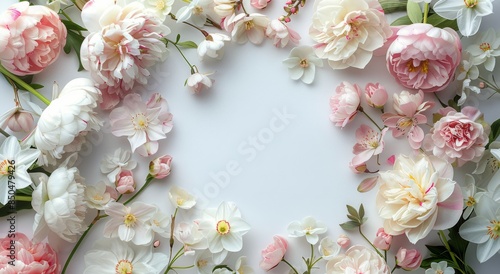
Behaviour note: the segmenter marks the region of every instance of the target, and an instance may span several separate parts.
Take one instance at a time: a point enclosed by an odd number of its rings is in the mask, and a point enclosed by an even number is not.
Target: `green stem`
[[[64,274],[72,258],[76,252],[78,248],[83,241],[83,240],[86,236],[95,223],[98,219],[97,217],[88,227],[87,229],[82,235],[79,239],[69,255],[68,259],[66,261],[62,271],[61,274]]]
[[[122,204],[126,205],[136,198],[142,191],[144,191],[154,178],[149,174],[148,173],[145,184],[130,198],[125,202]]]
[[[244,5],[243,1],[240,1],[241,6],[243,11],[246,15],[247,16],[249,16],[249,14],[246,10],[244,6]]]
[[[295,274],[299,274],[299,273],[288,261],[284,259],[284,256],[281,261],[282,261],[288,265],[292,270]]]
[[[193,66],[194,67],[189,61],[183,53],[181,49],[179,48],[175,42],[169,39],[167,39],[165,38],[166,41],[174,45],[174,46],[178,51],[185,61],[189,66],[191,70],[193,70]]]
[[[380,131],[382,131],[382,129],[368,114],[360,107],[359,106],[359,111],[365,115],[379,130]]]
[[[455,255],[452,251],[449,245],[448,240],[447,240],[443,230],[439,230],[439,232],[438,233],[441,239],[441,240],[445,246],[451,257],[456,266],[458,267],[459,265],[455,257]],[[461,273],[465,274],[464,270],[458,269]]]
[[[185,21],[181,22],[192,27],[198,30],[206,37],[210,34],[206,31],[200,28],[195,25]],[[172,13],[169,13],[170,18],[175,21],[177,21],[177,20],[176,16]]]
[[[0,133],[6,137],[9,137],[11,135],[7,133],[7,132],[0,128]]]
[[[50,100],[49,100],[36,90],[17,76],[13,74],[6,69],[0,64],[0,72],[6,76],[31,93],[48,106],[50,104]]]
[[[32,197],[28,196],[17,196],[16,194],[15,199],[17,201],[28,201],[28,202],[32,201]]]
[[[488,86],[489,87],[495,91],[495,92],[500,93],[500,88],[495,84],[484,78],[480,76],[477,78],[479,79],[487,84]]]
[[[169,263],[165,272],[163,273],[166,274],[172,269],[174,269],[173,264],[174,262],[184,254],[184,247],[181,247],[178,251],[173,258],[174,259],[169,260]]]
[[[189,266],[180,266],[172,267],[172,269],[187,269],[192,268],[196,265],[191,265]]]
[[[428,15],[429,9],[429,3],[425,3],[424,7],[424,11],[423,22],[425,25],[427,22]]]
[[[391,271],[392,274],[398,267],[396,264]]]
[[[433,93],[439,102],[442,107],[445,108],[449,106],[447,105],[441,101],[441,100],[435,92],[433,92]]]
[[[384,259],[387,264],[387,250],[384,250]]]
[[[378,254],[380,257],[384,258],[383,254],[374,246],[370,240],[366,237],[362,231],[361,226],[362,225],[358,226],[358,229],[360,234],[374,249]]]

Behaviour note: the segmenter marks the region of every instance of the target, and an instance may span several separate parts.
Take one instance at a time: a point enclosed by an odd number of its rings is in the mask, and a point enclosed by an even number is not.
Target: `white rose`
[[[352,246],[347,250],[345,254],[341,254],[335,257],[329,261],[326,265],[326,274],[361,273],[371,273],[386,274],[390,273],[389,269],[383,258],[379,256],[376,252],[363,246]]]

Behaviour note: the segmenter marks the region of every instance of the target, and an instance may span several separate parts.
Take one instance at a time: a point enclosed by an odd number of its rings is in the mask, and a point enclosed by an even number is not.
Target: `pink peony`
[[[357,143],[353,146],[353,152],[355,155],[351,162],[351,166],[357,166],[361,165],[369,160],[373,155],[379,155],[383,151],[384,147],[384,143],[383,138],[388,129],[384,128],[380,133],[374,130],[366,125],[362,124],[356,131],[356,139]]]
[[[367,103],[370,107],[381,108],[383,108],[388,99],[388,95],[386,90],[383,86],[378,83],[368,83],[365,88],[365,96]]]
[[[464,107],[461,112],[448,108],[443,111],[444,116],[438,121],[434,125],[430,132],[425,137],[423,146],[426,151],[430,151],[434,155],[451,163],[457,161],[458,167],[469,161],[478,162],[483,154],[485,147],[488,142],[488,132],[479,121],[482,115],[479,110],[473,107]]]
[[[419,149],[424,138],[424,132],[418,125],[427,123],[427,117],[422,113],[433,106],[435,103],[428,101],[423,102],[424,96],[423,91],[420,91],[416,94],[412,94],[407,91],[403,91],[399,94],[393,94],[394,101],[393,106],[396,112],[396,113],[387,112],[382,115],[384,125],[391,129],[393,137],[397,138],[406,135],[407,138],[410,145],[413,149]]]
[[[116,190],[118,193],[123,194],[129,194],[134,192],[136,186],[132,171],[128,170],[123,170],[118,174],[115,182]]]
[[[40,72],[56,60],[65,44],[66,40],[67,31],[56,12],[44,6],[36,5],[30,6],[28,2],[20,2],[10,6],[9,9],[0,16],[0,54],[0,62],[6,69],[15,74],[22,76],[30,74],[35,74]]]
[[[379,228],[376,234],[376,237],[373,243],[373,245],[379,249],[384,250],[389,250],[392,242],[392,238],[393,236],[386,233],[384,229],[385,228]]]
[[[396,258],[396,264],[400,267],[407,271],[410,271],[415,270],[419,268],[422,261],[422,257],[419,251],[415,249],[411,249],[409,250],[404,248],[400,248],[397,253]]]
[[[418,23],[402,27],[397,33],[397,37],[390,46],[387,53],[387,66],[389,71],[400,84],[407,88],[418,89],[428,92],[434,92],[442,90],[450,83],[455,71],[461,60],[461,51],[462,49],[460,39],[455,31],[450,28],[436,28],[431,25]]]
[[[290,41],[294,44],[298,44],[301,37],[300,35],[281,21],[277,19],[271,21],[267,27],[266,32],[265,31],[266,36],[273,40],[274,46],[281,48],[285,47]]]
[[[171,165],[172,157],[169,155],[164,155],[150,162],[149,167],[149,174],[153,177],[157,179],[162,179],[166,177],[170,174],[171,170]]]
[[[10,234],[6,237],[0,239],[0,272],[10,274],[29,274],[33,273],[42,274],[56,274],[60,272],[60,267],[58,263],[57,253],[46,243],[32,243],[23,233],[17,233],[15,234]],[[8,263],[13,261],[13,265]]]
[[[284,256],[287,250],[288,243],[286,239],[277,235],[273,237],[274,242],[267,246],[261,253],[263,258],[259,266],[266,271],[268,271],[275,267],[280,263]]]
[[[354,84],[354,85],[344,81],[337,87],[334,95],[330,99],[330,107],[332,111],[330,115],[330,119],[336,126],[343,127],[354,118],[358,111],[360,104],[361,89],[358,85]]]

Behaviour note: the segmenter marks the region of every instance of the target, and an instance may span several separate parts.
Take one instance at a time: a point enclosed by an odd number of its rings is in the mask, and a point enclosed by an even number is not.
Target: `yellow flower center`
[[[196,264],[198,268],[200,268],[204,267],[208,264],[207,260],[201,259],[199,260],[198,260]]]
[[[491,239],[496,240],[500,235],[500,221],[498,220],[492,220],[491,222],[490,220],[491,226],[487,226],[487,233],[490,237]]]
[[[301,64],[299,65],[303,68],[307,68],[309,65],[307,59],[302,59],[299,64]]]
[[[245,27],[247,31],[252,29],[255,26],[252,20],[245,22]]]
[[[102,201],[103,200],[103,196],[98,194],[95,194],[93,197],[94,200],[98,201]]]
[[[443,270],[436,270],[436,274],[443,274],[444,273]]]
[[[466,206],[469,207],[474,206],[476,203],[476,201],[474,197],[470,196],[469,196],[466,202]]]
[[[489,43],[485,42],[481,43],[479,47],[480,47],[481,50],[485,52],[491,50],[491,45]]]
[[[124,223],[127,227],[131,227],[134,226],[137,220],[135,216],[134,215],[129,213],[130,214],[126,214],[124,218]]]
[[[197,15],[203,14],[203,10],[204,11],[202,7],[200,6],[195,6],[193,10],[193,12],[196,16]]]
[[[158,220],[154,219],[153,222],[155,226],[159,227],[160,226],[160,222]]]
[[[157,0],[155,4],[156,9],[159,10],[164,10],[166,6],[165,2],[162,0]]]
[[[178,197],[176,201],[178,206],[182,206],[184,204],[185,200],[183,198],[179,197]]]
[[[148,126],[149,122],[146,116],[142,113],[137,113],[139,114],[135,114],[132,118],[132,122],[135,130],[145,130]]]
[[[9,160],[6,159],[1,162],[0,163],[0,175],[6,175],[13,174],[14,170],[14,166],[11,164]]]
[[[474,7],[478,4],[478,0],[464,0],[465,5],[469,8],[473,8]]]
[[[127,260],[121,260],[116,264],[115,268],[116,274],[132,274],[133,268],[133,266],[131,262]]]
[[[216,231],[221,235],[225,235],[229,233],[230,231],[230,223],[225,220],[221,220],[217,223],[216,227]]]
[[[409,72],[419,72],[419,71],[426,74],[428,73],[428,60],[421,61],[419,65],[418,66],[414,66],[414,64],[413,60],[411,60],[407,62],[407,67]]]

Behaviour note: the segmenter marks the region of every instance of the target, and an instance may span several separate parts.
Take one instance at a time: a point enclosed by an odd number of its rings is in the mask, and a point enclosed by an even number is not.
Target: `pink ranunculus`
[[[258,9],[262,9],[266,8],[269,2],[271,2],[271,0],[251,0],[250,3],[254,8]]]
[[[414,249],[410,249],[400,248],[397,253],[396,258],[396,264],[400,267],[407,271],[411,271],[419,268],[421,264],[422,260],[422,256],[418,250]]]
[[[166,155],[159,157],[150,162],[149,167],[149,174],[153,177],[157,179],[162,179],[166,177],[170,174],[171,170],[171,165],[172,157],[169,155]]]
[[[0,54],[0,62],[6,69],[15,74],[21,76],[39,73],[56,60],[65,44],[66,40],[67,31],[56,12],[47,7],[39,5],[30,6],[28,2],[20,2],[10,6],[9,9],[0,16]]]
[[[392,242],[392,238],[393,236],[386,233],[384,229],[385,228],[379,228],[376,234],[376,237],[373,243],[374,246],[382,250],[389,250]]]
[[[441,29],[428,24],[417,23],[402,27],[397,33],[397,37],[390,46],[386,55],[388,70],[400,84],[407,88],[423,90],[425,92],[434,92],[442,90],[449,84],[453,77],[455,71],[461,60],[461,52],[462,48],[459,36],[453,29],[449,28]]]
[[[356,84],[352,84],[348,82],[344,81],[337,87],[334,95],[330,99],[330,107],[332,112],[330,115],[330,119],[336,126],[343,127],[352,120],[357,113],[360,105],[361,88]]]
[[[386,90],[383,86],[378,83],[368,83],[365,88],[365,97],[368,105],[372,107],[379,108],[383,108],[388,99],[388,94]]]
[[[134,192],[136,186],[132,171],[128,170],[122,170],[117,176],[115,183],[116,189],[118,193],[123,194],[129,194]]]
[[[29,274],[33,273],[54,274],[60,273],[60,267],[58,262],[57,253],[46,243],[34,243],[27,238],[27,236],[21,233],[14,233],[0,239],[0,272],[12,274]],[[8,263],[13,261],[13,265]]]
[[[275,235],[273,238],[274,242],[269,245],[261,252],[262,256],[262,260],[259,266],[266,271],[268,271],[275,267],[280,263],[284,256],[287,250],[288,244],[287,240],[279,235]]]
[[[439,120],[434,125],[430,132],[425,137],[423,146],[426,151],[430,151],[434,155],[451,163],[456,161],[459,167],[469,161],[478,162],[485,151],[485,147],[488,142],[488,132],[478,120],[481,119],[481,112],[476,108],[467,106],[463,108],[461,112],[450,110]]]
[[[267,27],[266,32],[266,36],[273,40],[273,45],[279,48],[284,47],[290,42],[297,45],[302,37],[292,29],[288,27],[288,25],[281,21],[277,19],[271,21]]]

